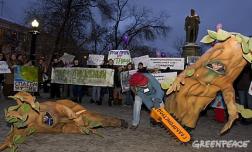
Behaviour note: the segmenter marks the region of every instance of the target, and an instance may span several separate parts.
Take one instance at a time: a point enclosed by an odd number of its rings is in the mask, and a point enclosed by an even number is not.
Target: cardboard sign
[[[111,50],[110,52],[109,50],[108,56],[108,60],[111,59],[114,61],[114,65],[126,65],[131,62],[131,58],[129,50]]]
[[[123,92],[125,92],[130,90],[129,80],[131,76],[132,75],[138,71],[136,70],[131,70],[129,71],[121,72],[120,76],[121,80],[122,93]]]
[[[20,91],[33,92],[37,92],[38,90],[38,69],[37,67],[29,66],[16,66],[14,69],[14,91]]]
[[[64,64],[68,64],[72,62],[73,62],[73,61],[75,57],[76,56],[66,53],[64,53],[64,55],[60,57],[60,60],[62,60]]]
[[[143,55],[145,56],[136,57],[132,59],[135,66],[135,69],[138,69],[138,65],[140,62],[144,64],[143,65],[144,67],[148,67],[149,65],[150,60],[149,55]]]
[[[6,61],[0,61],[0,73],[11,73],[11,70],[10,70],[8,65]]]
[[[187,64],[190,65],[196,63],[196,61],[201,57],[199,56],[187,56]]]
[[[153,68],[166,69],[168,66],[170,69],[177,70],[184,70],[185,59],[183,58],[150,58],[150,64],[149,68]]]
[[[52,70],[51,81],[51,82],[55,83],[64,84],[86,85],[93,86],[113,86],[114,84],[114,71],[113,69],[93,68],[84,68],[74,67],[72,68],[55,68]]]
[[[166,73],[159,73],[151,74],[160,82],[158,83],[162,83],[164,81],[171,81],[175,80],[177,76],[177,72],[168,72]]]
[[[102,65],[104,62],[104,55],[101,55],[89,54],[88,61],[87,60],[87,65]]]
[[[212,107],[214,108],[225,109],[225,106],[223,97],[221,93],[217,93],[216,97],[213,102],[211,106]]]

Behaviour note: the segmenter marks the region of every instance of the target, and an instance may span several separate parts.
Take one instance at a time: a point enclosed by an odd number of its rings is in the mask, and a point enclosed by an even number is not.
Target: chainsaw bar
[[[191,136],[190,135],[187,131],[187,130],[182,127],[167,111],[163,108],[157,108],[159,109],[153,108],[150,115],[155,121],[161,123],[167,128],[176,136],[178,140],[184,143],[186,143],[190,141],[191,140]]]

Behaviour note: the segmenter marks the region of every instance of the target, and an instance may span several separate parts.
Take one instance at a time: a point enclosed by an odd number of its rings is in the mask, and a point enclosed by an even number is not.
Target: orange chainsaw
[[[156,121],[156,122],[161,123],[173,133],[181,142],[185,143],[189,142],[191,138],[189,133],[171,116],[164,108],[160,108],[156,109],[157,108],[152,108],[150,116]]]

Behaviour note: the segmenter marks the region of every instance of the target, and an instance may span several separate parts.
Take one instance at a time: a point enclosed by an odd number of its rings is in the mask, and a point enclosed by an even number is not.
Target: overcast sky
[[[223,24],[224,30],[231,31],[239,32],[247,36],[252,35],[252,0],[129,0],[130,3],[137,5],[141,7],[145,6],[151,9],[156,13],[159,13],[160,11],[164,11],[170,16],[166,22],[172,27],[172,31],[169,33],[169,37],[165,40],[161,40],[157,42],[151,44],[165,51],[173,51],[172,44],[176,39],[180,39],[185,37],[184,26],[184,20],[186,16],[190,13],[190,9],[194,8],[201,19],[200,29],[198,39],[197,41],[199,41],[201,37],[205,35],[207,29],[215,29],[216,24],[220,23]],[[23,23],[24,15],[24,10],[28,7],[30,3],[37,0],[4,0],[4,4],[3,15],[2,17],[21,24]]]

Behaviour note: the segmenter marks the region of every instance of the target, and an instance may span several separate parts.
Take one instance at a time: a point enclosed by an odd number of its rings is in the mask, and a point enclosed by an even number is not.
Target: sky
[[[229,31],[238,32],[247,36],[252,36],[252,0],[129,0],[130,5],[136,5],[140,7],[146,7],[153,10],[154,14],[157,14],[162,11],[167,13],[170,17],[166,21],[168,25],[172,28],[166,39],[160,40],[153,42],[148,42],[148,44],[158,48],[162,51],[169,52],[174,52],[175,48],[173,48],[174,42],[179,39],[185,39],[184,22],[186,16],[190,14],[190,9],[193,8],[200,17],[201,21],[197,43],[199,43],[200,39],[205,35],[206,35],[207,29],[215,30],[215,26],[220,22],[223,26],[223,30]],[[22,24],[24,23],[25,8],[32,4],[35,0],[3,0],[4,2],[3,12],[0,16],[4,18],[17,23]]]

